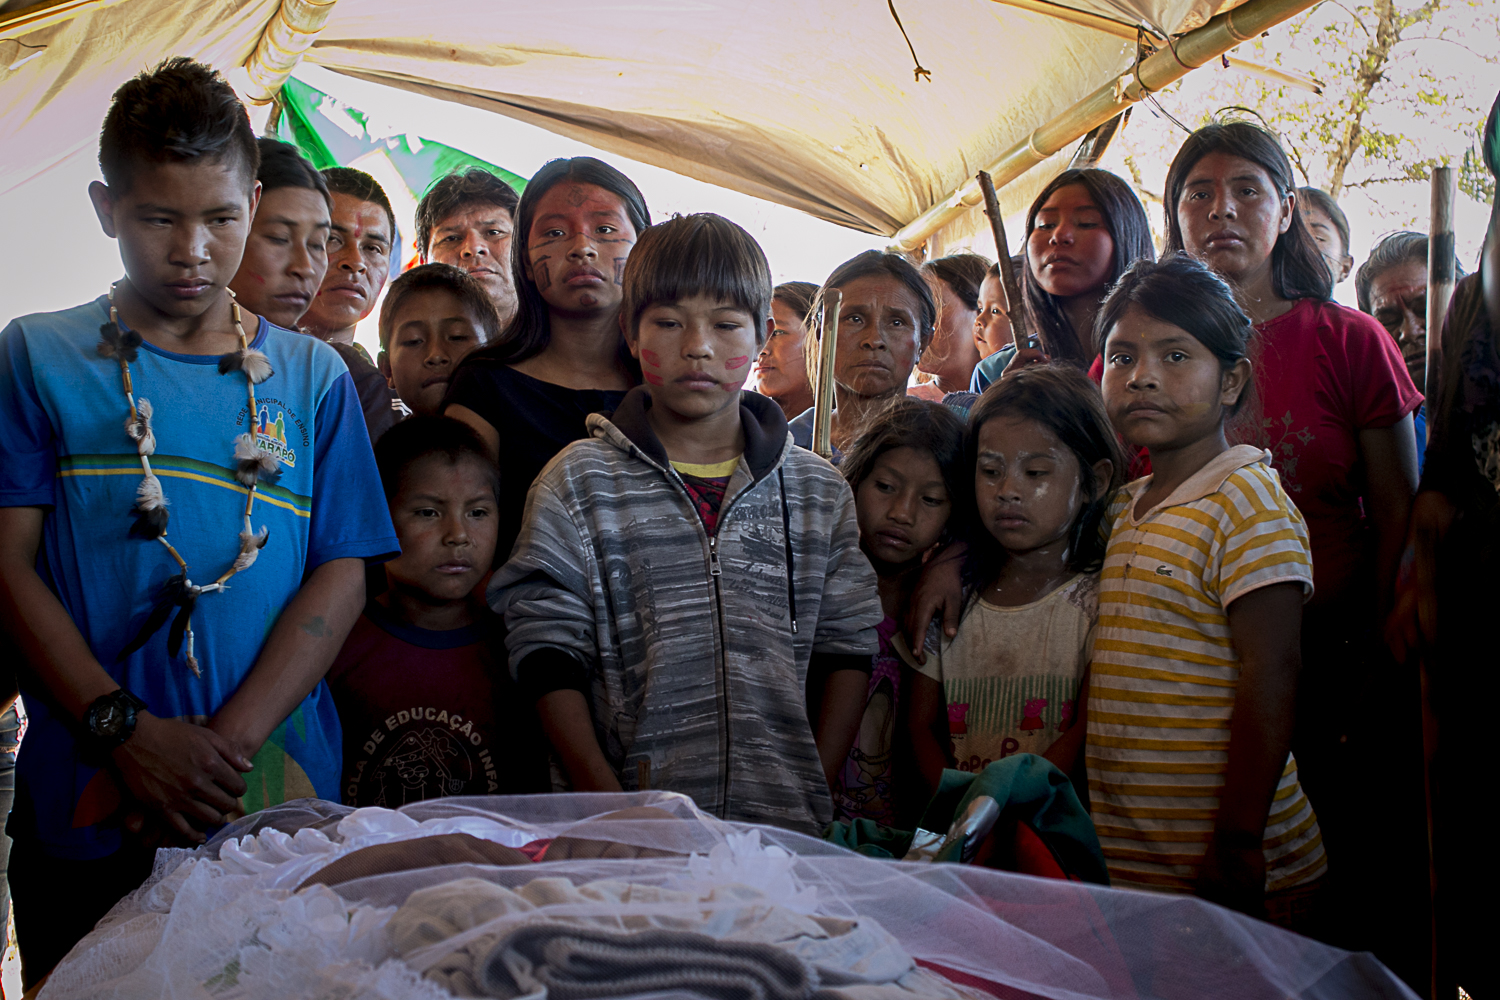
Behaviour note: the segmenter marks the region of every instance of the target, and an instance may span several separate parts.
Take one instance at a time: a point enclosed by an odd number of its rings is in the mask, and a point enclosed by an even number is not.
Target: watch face
[[[96,716],[94,728],[99,736],[112,737],[122,732],[125,724],[125,716],[121,708],[115,704],[109,704],[101,707]]]

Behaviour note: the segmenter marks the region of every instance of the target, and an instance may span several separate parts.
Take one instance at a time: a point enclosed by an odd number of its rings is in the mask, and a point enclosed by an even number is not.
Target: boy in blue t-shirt
[[[234,814],[305,796],[337,799],[342,737],[323,677],[364,603],[364,563],[398,550],[350,375],[328,345],[271,325],[237,306],[226,288],[238,268],[259,194],[256,144],[245,111],[221,76],[186,59],[174,59],[118,89],[100,135],[101,182],[89,186],[101,225],[119,244],[126,274],[106,295],[70,310],[15,319],[0,337],[0,621],[27,667],[22,688],[32,722],[19,756],[10,869],[25,980],[34,984],[151,866],[150,844],[163,836],[192,843]]]

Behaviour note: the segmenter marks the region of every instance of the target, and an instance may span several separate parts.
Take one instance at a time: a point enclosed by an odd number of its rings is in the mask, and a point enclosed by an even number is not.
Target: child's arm
[[[968,550],[967,542],[955,541],[931,556],[922,569],[904,621],[905,634],[918,663],[926,663],[924,641],[933,620],[941,614],[943,636],[951,640],[956,634],[963,610],[964,600],[961,572]]]
[[[34,569],[46,514],[40,507],[0,507],[0,624],[19,648],[20,658],[68,716],[81,721],[94,700],[121,687],[98,662],[66,610]],[[162,812],[170,826],[189,840],[202,843],[204,836],[187,822],[189,817],[208,824],[223,823],[223,814],[234,810],[247,786],[236,770],[250,771],[250,762],[217,734],[207,728],[171,719],[160,719],[145,711],[138,713],[135,733],[111,754],[131,794]]]
[[[911,680],[908,713],[908,729],[916,762],[928,796],[932,796],[939,786],[943,770],[949,766],[948,755],[944,745],[946,734],[946,703],[942,683],[920,672],[910,671]]]
[[[1066,775],[1071,776],[1085,742],[1087,715],[1087,704],[1089,673],[1086,668],[1076,696],[1073,720],[1066,732],[1050,746],[1043,756]]]
[[[1212,839],[1198,876],[1197,895],[1253,915],[1263,908],[1265,873],[1263,838],[1273,797],[1288,760],[1293,728],[1297,676],[1300,669],[1300,632],[1304,591],[1302,583],[1292,582],[1262,586],[1233,601],[1227,609],[1233,643],[1241,662],[1231,722],[1227,769]]]
[[[622,787],[615,773],[598,744],[588,703],[583,693],[572,689],[558,689],[542,696],[536,704],[544,732],[556,751],[574,789],[580,791],[621,791]]]
[[[251,672],[209,722],[209,727],[226,738],[245,758],[253,757],[276,729],[325,676],[365,605],[364,560],[356,558],[338,558],[323,563],[314,570],[280,614]]]
[[[857,669],[834,669],[829,671],[823,686],[818,722],[814,737],[826,779],[831,789],[850,752],[857,735],[866,704],[870,681],[869,671]]]

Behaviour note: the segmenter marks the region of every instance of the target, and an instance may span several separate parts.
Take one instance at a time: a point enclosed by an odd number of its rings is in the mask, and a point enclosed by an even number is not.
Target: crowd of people
[[[549,162],[518,194],[479,168],[441,178],[417,208],[418,265],[389,283],[397,220],[377,181],[350,167],[317,171],[289,145],[255,137],[233,90],[209,68],[177,58],[121,87],[104,122],[92,199],[102,227],[119,242],[125,277],[76,309],[15,318],[0,336],[0,613],[30,720],[18,757],[9,872],[26,981],[34,984],[151,868],[155,847],[198,843],[230,818],[303,795],[390,809],[433,796],[650,789],[681,791],[712,815],[823,835],[836,820],[912,829],[944,777],[1031,753],[1073,782],[1114,886],[1197,895],[1350,948],[1372,948],[1410,982],[1425,986],[1428,866],[1418,655],[1435,662],[1449,795],[1434,803],[1439,866],[1483,866],[1458,798],[1481,781],[1482,664],[1496,584],[1443,574],[1456,560],[1500,562],[1500,391],[1492,315],[1477,278],[1462,284],[1446,329],[1442,379],[1424,411],[1426,236],[1395,233],[1356,272],[1360,312],[1330,301],[1353,264],[1344,214],[1325,193],[1299,187],[1274,135],[1244,121],[1207,125],[1188,136],[1167,173],[1165,245],[1157,252],[1143,206],[1126,181],[1098,168],[1063,172],[1026,213],[1018,309],[1009,312],[998,266],[975,253],[926,261],[870,250],[821,281],[774,284],[764,252],[743,228],[714,214],[655,221],[629,178],[589,156]],[[840,290],[833,360],[832,462],[813,454],[810,364],[823,295]],[[1483,930],[1457,893],[1438,904],[1456,956]],[[376,359],[352,341],[385,289]],[[1491,974],[1455,964],[1473,993]]]

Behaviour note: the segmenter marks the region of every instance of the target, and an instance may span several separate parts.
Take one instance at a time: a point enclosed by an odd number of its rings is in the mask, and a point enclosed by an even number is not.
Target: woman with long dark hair
[[[1149,221],[1140,200],[1125,181],[1109,171],[1091,168],[1064,170],[1037,195],[1026,216],[1025,266],[1020,276],[1027,324],[1037,334],[1044,358],[1087,368],[1097,353],[1093,343],[1093,321],[1112,283],[1137,259],[1155,260]],[[1017,355],[1017,344],[986,357],[976,368],[970,388],[979,392],[995,381]]]
[[[457,370],[444,402],[445,413],[474,427],[499,463],[505,487],[501,494],[496,560],[503,563],[519,530],[528,487],[548,461],[570,442],[586,437],[585,418],[592,412],[613,410],[640,379],[639,367],[626,350],[619,324],[622,273],[629,251],[651,220],[639,189],[620,171],[590,156],[550,161],[528,183],[517,207],[510,261],[519,310],[496,343],[471,353]]]
[[[1231,441],[1268,449],[1283,486],[1308,523],[1316,587],[1304,616],[1294,753],[1329,846],[1330,868],[1348,947],[1372,947],[1401,972],[1402,959],[1381,944],[1402,949],[1423,938],[1419,929],[1385,918],[1390,909],[1420,914],[1424,869],[1409,850],[1400,862],[1377,852],[1365,826],[1369,796],[1380,795],[1394,841],[1422,844],[1421,825],[1397,835],[1396,827],[1422,812],[1415,679],[1397,670],[1379,644],[1377,627],[1390,603],[1418,474],[1412,414],[1422,402],[1394,342],[1371,317],[1331,302],[1332,275],[1299,210],[1292,168],[1275,135],[1244,121],[1206,125],[1188,137],[1169,168],[1165,188],[1167,251],[1186,250],[1227,279],[1256,328],[1249,347],[1256,389],[1228,430]]]

